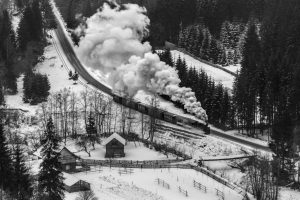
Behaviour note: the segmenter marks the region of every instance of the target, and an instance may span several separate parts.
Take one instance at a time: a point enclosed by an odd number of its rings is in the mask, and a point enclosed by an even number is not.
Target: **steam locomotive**
[[[113,100],[117,103],[142,113],[170,123],[175,124],[182,126],[191,126],[193,127],[202,129],[205,133],[206,134],[210,134],[210,129],[208,125],[208,123],[202,123],[196,120],[177,115],[175,115],[167,111],[152,107],[153,106],[143,104],[139,102],[134,101],[125,97],[120,96],[115,94],[113,94]]]

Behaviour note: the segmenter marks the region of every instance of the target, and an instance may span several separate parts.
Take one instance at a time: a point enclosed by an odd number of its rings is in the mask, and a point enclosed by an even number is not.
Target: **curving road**
[[[70,43],[61,26],[60,23],[57,23],[57,28],[55,32],[63,50],[65,55],[74,68],[82,78],[94,87],[109,95],[113,94],[112,90],[98,81],[92,76],[91,76],[85,68],[81,63],[75,53],[73,48]],[[266,152],[271,152],[271,150],[267,147],[256,143],[227,134],[226,133],[211,129],[211,134],[216,136],[236,143],[242,145],[248,146],[257,150],[263,151]]]

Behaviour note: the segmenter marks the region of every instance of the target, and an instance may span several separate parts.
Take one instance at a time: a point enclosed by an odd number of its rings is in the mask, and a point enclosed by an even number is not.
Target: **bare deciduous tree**
[[[75,199],[78,200],[98,200],[97,196],[96,198],[94,192],[91,190],[87,191],[84,191],[80,192],[77,198]]]
[[[258,158],[254,157],[251,161],[252,161],[250,165],[247,170],[247,181],[248,185],[247,187],[257,200],[277,200],[278,198],[278,184],[276,174],[278,175],[276,167],[276,161],[271,161],[267,158]]]

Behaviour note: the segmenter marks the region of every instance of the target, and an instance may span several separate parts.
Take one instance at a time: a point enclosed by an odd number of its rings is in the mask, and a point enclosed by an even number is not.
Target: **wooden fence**
[[[224,193],[221,191],[215,188],[216,192],[216,194],[220,199],[224,200],[225,198]]]
[[[191,166],[191,169],[193,169],[206,175],[210,177],[220,183],[241,194],[245,193],[245,191],[241,188],[231,183],[227,180],[223,178],[218,176],[213,172],[206,169],[202,167],[195,166]]]
[[[207,187],[198,182],[194,180],[193,181],[193,186],[197,189],[205,192],[206,194],[207,190]]]
[[[188,191],[184,189],[179,186],[178,188],[179,192],[183,194],[187,197],[188,197]]]
[[[84,161],[86,165],[90,166],[109,167],[114,167],[135,168],[153,169],[158,168],[171,168],[188,169],[192,169],[202,173],[208,176],[216,181],[241,194],[245,193],[245,191],[241,188],[231,183],[227,180],[215,174],[214,172],[204,168],[203,167],[195,166],[188,164],[177,164],[175,163],[179,161],[177,160],[161,160],[143,161],[121,160],[82,160]]]
[[[162,185],[164,188],[169,189],[170,189],[170,185],[166,182],[163,180],[159,178],[158,178],[155,180],[158,185]]]
[[[159,160],[146,160],[142,161],[134,160],[95,160],[85,159],[83,160],[82,161],[83,165],[88,166],[95,166],[114,167],[134,168],[169,168],[169,165],[171,165],[175,163],[184,161],[184,159],[179,159]]]

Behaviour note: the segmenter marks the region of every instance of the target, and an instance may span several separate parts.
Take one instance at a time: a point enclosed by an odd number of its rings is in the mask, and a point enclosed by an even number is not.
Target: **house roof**
[[[80,181],[81,180],[76,177],[70,174],[63,172],[64,182],[65,185],[70,186],[71,186]]]
[[[33,155],[37,156],[40,160],[43,156],[42,155],[43,144],[42,146],[40,146],[34,153],[33,151]],[[75,157],[80,158],[80,157],[76,155],[72,152],[65,146],[63,146],[61,145],[58,150],[58,152],[60,152],[64,149],[65,149],[71,154]]]
[[[120,134],[115,133],[113,134],[104,141],[103,143],[104,147],[106,145],[114,139],[118,140],[118,141],[124,145],[126,144],[126,140],[119,135]]]

